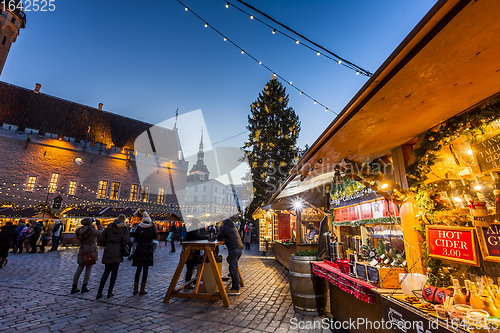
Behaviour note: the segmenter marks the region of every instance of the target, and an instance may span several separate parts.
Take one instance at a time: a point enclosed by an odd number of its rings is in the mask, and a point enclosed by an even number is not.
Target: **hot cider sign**
[[[479,266],[476,245],[474,228],[439,226],[434,225],[426,227],[428,248],[429,256],[431,257],[464,263],[470,265]]]

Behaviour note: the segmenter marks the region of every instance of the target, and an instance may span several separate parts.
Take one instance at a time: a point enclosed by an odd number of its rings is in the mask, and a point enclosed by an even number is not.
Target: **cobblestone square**
[[[240,296],[230,296],[230,308],[224,308],[221,301],[172,298],[168,305],[162,302],[179,260],[181,247],[177,243],[177,253],[170,253],[170,245],[164,246],[162,242],[155,254],[155,264],[150,270],[147,287],[148,294],[141,296],[132,296],[135,267],[131,267],[131,261],[126,260],[121,264],[114,290],[115,296],[96,300],[97,288],[105,266],[99,263],[93,267],[89,285],[91,293],[70,295],[72,278],[77,266],[76,262],[77,248],[63,248],[58,251],[41,254],[9,254],[9,264],[0,270],[0,332],[28,331],[33,332],[234,332],[329,332],[329,330],[293,330],[289,321],[293,318],[299,321],[322,321],[321,317],[305,317],[294,312],[287,277],[287,272],[272,256],[264,257],[257,250],[257,244],[252,244],[253,250],[245,250],[240,260],[240,268],[245,284]],[[224,259],[222,276],[227,276],[228,268]],[[225,258],[228,252],[221,248],[221,253]],[[102,258],[102,247],[99,254]],[[83,278],[82,274],[79,287]]]

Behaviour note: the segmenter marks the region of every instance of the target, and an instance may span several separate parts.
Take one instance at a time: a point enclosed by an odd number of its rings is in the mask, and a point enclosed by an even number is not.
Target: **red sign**
[[[439,226],[426,226],[427,236],[427,240],[429,256],[441,259],[459,262],[475,266],[479,266],[475,238],[474,228]]]
[[[281,240],[287,240],[291,239],[290,224],[290,216],[291,215],[287,214],[278,213],[278,239]]]
[[[360,205],[361,217],[363,219],[369,219],[373,218],[372,209],[372,204],[370,203],[364,203]]]
[[[349,216],[348,220],[352,221],[356,221],[360,219],[359,210],[359,206],[357,205],[353,205],[355,206],[351,206],[347,209],[349,209]]]

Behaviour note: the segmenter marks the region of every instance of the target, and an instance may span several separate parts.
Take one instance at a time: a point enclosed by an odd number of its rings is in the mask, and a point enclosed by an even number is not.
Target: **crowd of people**
[[[114,296],[113,291],[120,265],[127,256],[132,262],[132,266],[136,267],[133,291],[133,295],[143,295],[147,294],[146,286],[149,273],[149,267],[154,265],[154,252],[158,243],[158,235],[157,228],[146,211],[144,211],[141,222],[130,227],[125,222],[127,217],[120,215],[104,229],[98,219],[84,218],[81,222],[81,226],[75,232],[75,236],[79,241],[79,249],[77,257],[77,268],[73,278],[71,294],[90,292],[88,285],[93,265],[98,262],[98,245],[104,247],[101,263],[105,265],[105,269],[100,281],[96,299],[102,299],[105,286],[110,276],[107,292],[107,298]],[[64,225],[56,219],[50,228],[47,221],[25,222],[21,220],[17,226],[8,221],[0,230],[0,269],[6,265],[9,250],[13,249],[11,253],[22,253],[24,248],[28,253],[44,252],[50,240],[52,244],[50,251],[57,251]],[[250,249],[250,243],[254,235],[252,223],[246,225],[242,230],[238,230],[234,222],[227,218],[222,221],[221,227],[214,226],[213,229],[218,239],[224,241],[228,251],[228,262],[232,285],[228,291],[228,295],[239,295],[240,283],[239,279],[238,262],[243,250],[243,241],[246,245],[246,249]],[[194,220],[189,233],[183,223],[177,226],[172,222],[165,244],[171,243],[171,253],[176,252],[175,241],[188,241],[208,239],[208,233],[198,220]],[[201,259],[200,251],[192,251],[186,263],[186,270],[185,281],[189,282],[192,278],[193,271]],[[85,272],[81,289],[78,289],[79,278],[85,269]]]

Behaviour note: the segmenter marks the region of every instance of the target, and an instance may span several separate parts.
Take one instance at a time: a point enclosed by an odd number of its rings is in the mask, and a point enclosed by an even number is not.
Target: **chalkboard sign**
[[[367,279],[366,266],[362,264],[356,263],[356,270],[357,278],[365,280]]]
[[[488,227],[477,227],[477,231],[483,257],[484,260],[489,261],[500,262],[500,224],[496,223]]]
[[[500,134],[474,145],[474,154],[476,157],[478,164],[482,173],[487,172],[500,168]]]
[[[377,284],[379,283],[380,277],[379,271],[377,267],[369,266],[366,267],[367,273],[367,280],[372,283]]]

